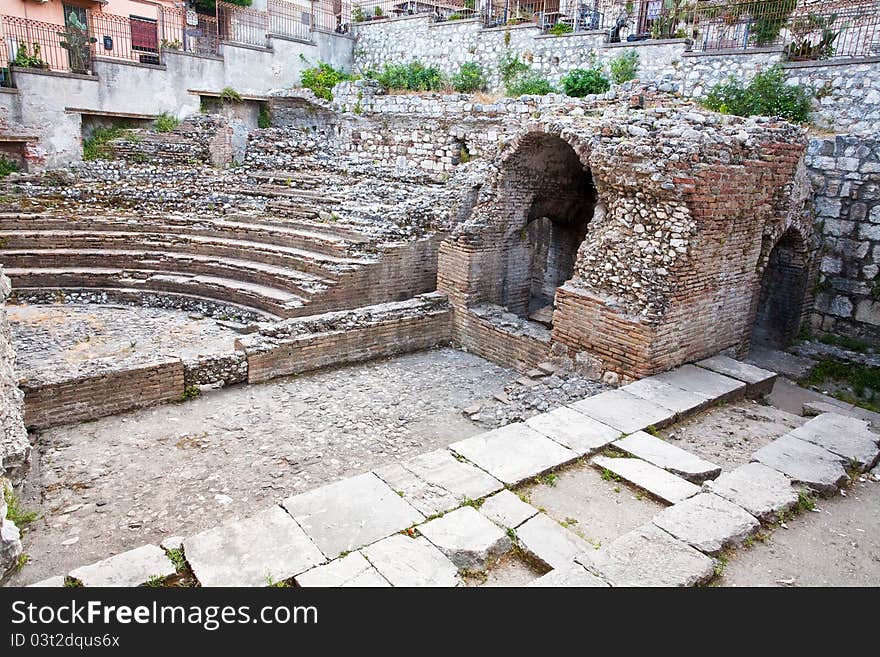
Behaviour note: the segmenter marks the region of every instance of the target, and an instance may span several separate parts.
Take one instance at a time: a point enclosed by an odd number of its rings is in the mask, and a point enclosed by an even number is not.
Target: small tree
[[[97,39],[88,35],[88,28],[77,16],[75,12],[70,12],[67,17],[67,25],[65,31],[58,33],[61,38],[59,45],[68,51],[71,71],[75,73],[87,73],[90,67],[91,56],[90,51],[90,44],[95,43]]]

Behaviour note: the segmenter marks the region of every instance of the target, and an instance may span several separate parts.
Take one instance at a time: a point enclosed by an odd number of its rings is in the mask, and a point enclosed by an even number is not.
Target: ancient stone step
[[[390,587],[389,582],[384,578],[378,572],[360,552],[353,552],[345,556],[307,571],[297,576],[295,581],[299,587]]]
[[[497,524],[505,528],[515,529],[538,513],[538,509],[524,502],[516,495],[510,491],[505,489],[485,499],[479,510],[482,514]]]
[[[701,483],[708,479],[712,479],[718,476],[721,471],[720,467],[669,443],[644,432],[637,432],[614,442],[613,446],[686,479],[694,483]]]
[[[659,380],[655,377],[648,377],[619,388],[628,393],[674,411],[680,417],[704,408],[714,401],[713,397],[696,392],[692,392]]]
[[[395,534],[365,548],[361,551],[377,572],[395,587],[415,587],[419,586],[440,587],[459,586],[458,568],[424,537],[413,538],[400,534]]]
[[[526,421],[526,425],[577,453],[579,455],[591,454],[602,449],[620,436],[621,432],[570,408],[560,407],[549,412],[536,415]]]
[[[184,549],[187,561],[202,586],[265,586],[284,581],[308,570],[325,561],[325,557],[294,520],[281,507],[273,507],[251,518],[226,524],[197,534],[184,540]]]
[[[625,534],[597,551],[591,551],[578,556],[577,562],[597,572],[614,586],[623,587],[645,586],[666,587],[684,587],[697,586],[710,580],[714,574],[714,563],[710,558],[652,524],[647,524]]]
[[[756,518],[737,505],[712,493],[701,493],[663,510],[653,518],[653,523],[671,535],[705,553],[714,555],[720,553],[724,548],[738,546],[749,536],[759,529],[760,524]]]
[[[527,587],[609,587],[608,582],[589,571],[581,565],[577,563],[560,568],[552,570],[544,575],[529,583]]]
[[[539,513],[516,529],[516,535],[519,546],[528,556],[553,569],[564,568],[572,564],[577,556],[593,548],[581,538],[545,514]]]
[[[144,585],[152,579],[162,580],[175,574],[175,567],[162,549],[154,545],[144,545],[129,551],[118,554],[90,565],[74,569],[69,573],[69,577],[79,581],[85,587],[134,587]]]
[[[675,411],[619,389],[604,392],[569,405],[569,407],[621,432],[627,434],[642,430],[650,426],[660,428],[674,421],[676,415]]]
[[[332,559],[344,552],[352,551],[407,528],[424,520],[424,516],[406,502],[385,483],[371,472],[351,478],[346,479],[288,498],[282,502],[283,506],[327,557]]]
[[[798,493],[791,480],[781,473],[760,463],[755,462],[742,465],[722,475],[713,481],[708,481],[703,484],[704,491],[713,493],[741,507],[761,521],[773,521],[780,512],[793,508],[798,503]]]
[[[687,391],[707,396],[717,402],[730,401],[745,394],[747,388],[745,383],[700,367],[692,365],[683,366],[654,376],[655,380],[673,385]]]
[[[534,477],[548,470],[569,462],[578,457],[576,453],[532,429],[524,423],[515,423],[451,444],[450,449],[506,484],[513,485]]]
[[[471,506],[465,506],[418,526],[418,532],[434,545],[462,571],[476,572],[486,570],[488,566],[512,548],[512,543],[506,532]]]
[[[598,468],[609,471],[615,475],[644,490],[656,498],[670,504],[674,504],[699,493],[699,487],[650,463],[637,458],[613,458],[602,456],[596,456],[590,461]]]
[[[751,460],[759,462],[788,476],[796,482],[802,483],[817,491],[826,493],[835,492],[849,480],[842,464],[843,458],[811,443],[798,439],[788,433],[755,452]]]
[[[719,354],[696,363],[697,366],[740,381],[748,385],[745,394],[750,397],[757,397],[770,394],[777,379],[777,373]]]
[[[879,435],[869,430],[866,421],[834,413],[824,413],[808,421],[803,425],[791,431],[789,435],[821,447],[843,458],[847,464],[854,464],[864,470],[869,469],[876,463],[880,452],[878,445]]]

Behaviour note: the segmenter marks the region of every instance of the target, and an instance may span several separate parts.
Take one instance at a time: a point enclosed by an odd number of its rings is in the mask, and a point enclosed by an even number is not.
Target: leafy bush
[[[234,102],[239,103],[244,101],[241,94],[231,87],[225,87],[220,94],[220,100],[223,102]]]
[[[572,26],[566,23],[558,22],[549,29],[549,34],[555,35],[557,36],[574,32]]]
[[[437,67],[426,67],[418,61],[414,61],[407,64],[395,65],[385,65],[382,71],[376,75],[377,81],[385,88],[391,90],[432,91],[439,90],[443,85],[443,75]]]
[[[523,95],[544,95],[555,91],[547,79],[537,72],[527,68],[526,71],[518,75],[506,85],[507,95],[513,97],[517,97]]]
[[[798,0],[757,0],[740,6],[742,13],[756,16],[750,30],[749,39],[757,46],[771,45],[775,42],[786,23],[789,15],[796,8]]]
[[[175,116],[166,112],[162,112],[156,119],[154,125],[156,131],[161,133],[170,132],[176,128],[180,122]]]
[[[609,66],[612,81],[616,84],[621,84],[636,77],[639,61],[639,56],[637,51],[633,50],[628,50],[615,57],[610,61]]]
[[[266,129],[271,127],[271,117],[268,105],[267,103],[261,103],[259,108],[258,125],[259,129]]]
[[[806,87],[799,85],[786,85],[782,69],[777,66],[755,76],[746,86],[741,81],[732,77],[725,82],[717,84],[711,88],[704,102],[705,107],[713,110],[740,116],[762,115],[767,116],[779,116],[796,123],[804,123],[808,121],[811,108],[811,93]]]
[[[518,56],[507,51],[499,60],[499,71],[502,82],[507,86],[518,76],[527,72],[530,70],[528,65],[520,60]]]
[[[452,76],[451,82],[455,90],[462,93],[472,93],[485,89],[486,83],[481,65],[474,62],[466,62],[460,65],[459,72]]]
[[[105,127],[94,130],[91,136],[83,141],[83,160],[94,160],[107,157],[110,153],[107,144],[113,140],[127,135],[130,128],[123,126],[116,127]]]
[[[342,81],[350,80],[351,76],[344,71],[333,67],[329,64],[319,61],[317,66],[308,68],[302,71],[300,77],[302,86],[311,90],[320,98],[327,100],[332,100],[332,88],[338,83]]]
[[[462,14],[456,12],[448,16],[447,21],[452,21],[461,20],[464,18]]]
[[[0,179],[1,179],[7,176],[11,173],[19,171],[19,167],[18,164],[1,156],[0,157]]]
[[[606,92],[610,87],[610,82],[603,74],[600,68],[595,66],[588,69],[575,69],[566,74],[561,81],[564,92],[569,96],[576,97],[581,97],[591,94],[597,94]]]

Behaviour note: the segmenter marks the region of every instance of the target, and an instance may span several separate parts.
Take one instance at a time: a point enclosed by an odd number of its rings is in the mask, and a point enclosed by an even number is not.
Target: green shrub
[[[588,69],[575,69],[566,74],[561,81],[562,87],[566,95],[574,97],[582,97],[591,94],[597,94],[606,92],[610,87],[610,83],[599,68],[595,66]]]
[[[725,82],[717,84],[711,88],[703,103],[708,109],[739,116],[761,115],[766,116],[779,116],[796,123],[804,123],[808,121],[811,108],[811,93],[806,87],[799,85],[787,85],[781,68],[777,66],[756,75],[745,87],[740,80],[732,77]]]
[[[308,68],[302,71],[300,77],[302,86],[311,90],[320,98],[327,100],[332,100],[332,90],[335,85],[340,82],[352,79],[350,75],[341,69],[336,69],[332,66],[324,62],[318,62],[317,66]]]
[[[443,77],[439,69],[433,66],[427,67],[416,60],[407,64],[393,65],[386,64],[381,72],[375,75],[375,79],[385,88],[391,90],[432,91],[438,90],[442,87],[444,82]]]
[[[628,50],[615,57],[610,61],[609,66],[612,81],[616,84],[621,84],[636,77],[639,61],[639,56],[637,51],[633,50]]]
[[[518,56],[509,52],[505,52],[499,60],[499,71],[502,82],[507,86],[517,77],[529,71],[529,66],[520,60]]]
[[[557,36],[574,32],[573,31],[573,27],[566,23],[558,22],[552,26],[549,31],[549,34],[555,35]]]
[[[261,103],[259,108],[258,125],[259,129],[266,129],[271,127],[271,117],[268,105],[267,103]]]
[[[154,125],[156,131],[164,133],[166,132],[170,132],[178,126],[180,122],[175,116],[166,112],[162,112],[156,119]]]
[[[4,487],[3,492],[4,500],[7,506],[7,518],[16,524],[19,529],[22,529],[39,517],[39,513],[28,510],[21,506],[20,501],[11,487]]]
[[[455,90],[462,93],[472,93],[485,89],[486,83],[481,65],[474,62],[466,62],[460,65],[459,72],[452,76],[451,82]]]
[[[110,153],[107,144],[113,140],[127,135],[130,128],[123,126],[118,127],[108,127],[95,129],[91,136],[83,141],[83,159],[88,161],[107,157]]]
[[[239,103],[243,102],[243,98],[240,93],[231,87],[225,87],[220,94],[220,100],[223,102],[232,102]]]
[[[461,20],[464,18],[462,14],[456,12],[448,16],[447,21],[452,21]]]
[[[4,157],[0,156],[0,179],[1,179],[7,176],[11,173],[19,171],[19,167],[18,164]]]
[[[507,95],[513,97],[517,97],[523,95],[544,95],[554,91],[553,87],[546,78],[536,71],[530,69],[518,75],[506,85]]]
[[[789,15],[796,7],[799,0],[756,0],[745,5],[740,5],[741,12],[755,16],[749,32],[749,38],[752,43],[757,46],[773,45],[786,23]]]

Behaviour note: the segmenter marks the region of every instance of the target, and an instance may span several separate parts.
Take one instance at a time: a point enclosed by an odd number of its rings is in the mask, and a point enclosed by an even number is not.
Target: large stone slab
[[[727,401],[743,395],[746,390],[746,383],[693,365],[686,365],[655,376],[655,379],[689,391],[699,393],[717,401]]]
[[[751,459],[777,470],[797,482],[802,483],[820,492],[835,492],[849,480],[841,462],[841,457],[811,443],[798,439],[788,433],[755,452]]]
[[[133,587],[145,584],[153,577],[164,578],[175,574],[175,567],[161,548],[154,545],[145,545],[89,565],[70,571],[69,576],[81,582],[86,587]]]
[[[608,587],[609,583],[586,569],[581,565],[576,562],[567,566],[552,570],[544,575],[529,583],[527,587]]]
[[[721,471],[720,467],[678,447],[644,432],[636,432],[615,442],[614,446],[635,456],[695,483],[701,483],[706,480],[717,477]]]
[[[360,552],[353,552],[345,556],[310,570],[296,577],[297,584],[302,587],[390,587],[389,582],[383,578]]]
[[[868,429],[868,423],[862,420],[833,413],[823,413],[790,432],[790,435],[823,448],[843,458],[847,464],[856,464],[863,469],[870,469],[875,463],[880,453],[877,443],[879,436]]]
[[[619,477],[646,491],[655,497],[670,504],[674,504],[699,493],[700,488],[696,485],[638,458],[613,458],[599,456],[592,458],[592,463],[599,468],[608,470]]]
[[[184,540],[184,549],[187,560],[199,582],[205,587],[222,586],[255,587],[283,581],[301,573],[325,561],[324,556],[292,518],[281,507],[273,507],[253,517],[220,526],[197,534]]]
[[[696,392],[688,391],[657,379],[656,377],[648,377],[622,387],[621,390],[674,411],[681,416],[701,409],[707,406],[713,401],[712,397]]]
[[[576,557],[579,563],[598,572],[614,586],[625,587],[645,586],[656,587],[686,587],[699,585],[711,579],[714,574],[714,563],[710,558],[655,526],[649,523],[625,534],[601,549]]]
[[[400,534],[396,534],[363,549],[363,554],[383,577],[395,587],[429,586],[434,587],[456,586],[460,583],[455,565],[424,537],[413,538]]]
[[[661,427],[675,420],[676,415],[675,411],[629,393],[621,389],[616,389],[602,393],[571,404],[571,408],[626,434],[645,429],[650,426]]]
[[[760,525],[757,519],[740,507],[712,493],[700,493],[700,494],[667,508],[654,517],[653,523],[674,537],[679,539],[708,554],[719,554],[724,548],[740,545],[745,538],[757,531]]]
[[[468,499],[479,499],[502,489],[503,484],[475,466],[459,461],[447,450],[443,449],[424,454],[402,463],[389,465],[374,471],[376,475],[396,491],[402,492],[404,499],[426,516],[431,516],[451,510],[459,506]]]
[[[57,576],[53,576],[29,585],[27,587],[42,588],[60,588],[65,586],[65,576],[61,575]]]
[[[407,528],[424,520],[424,516],[400,497],[401,496],[371,472],[341,481],[286,499],[282,504],[325,555],[329,558],[334,558],[343,552],[351,551]]]
[[[582,539],[545,514],[540,513],[516,529],[516,535],[520,546],[524,552],[533,558],[553,569],[568,567],[574,560],[577,555],[593,548]]]
[[[798,491],[794,488],[790,479],[781,473],[760,463],[747,463],[723,474],[713,481],[708,481],[703,484],[704,491],[713,493],[741,507],[754,516],[763,521],[773,521],[780,511],[785,511],[795,506],[798,501]]]
[[[508,490],[503,490],[485,500],[480,508],[480,512],[494,522],[506,528],[515,529],[539,512],[536,508],[524,502],[516,495]]]
[[[462,571],[478,572],[484,570],[499,557],[512,548],[512,543],[506,532],[471,506],[465,506],[418,526],[419,532],[450,559]]]
[[[621,435],[620,431],[570,408],[560,407],[549,412],[537,415],[527,420],[526,424],[540,433],[571,449],[579,455],[591,454],[602,449]]]
[[[777,373],[719,354],[696,363],[697,366],[748,384],[746,393],[750,396],[758,396],[770,393],[777,379]]]
[[[577,458],[577,453],[541,434],[523,423],[516,423],[451,444],[449,448],[506,484],[513,485]]]

